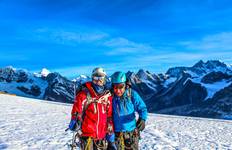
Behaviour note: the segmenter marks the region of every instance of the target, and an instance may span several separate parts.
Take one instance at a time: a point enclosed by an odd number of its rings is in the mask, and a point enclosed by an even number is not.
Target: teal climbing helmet
[[[120,71],[116,72],[111,76],[111,78],[112,84],[125,83],[126,81],[126,74]]]

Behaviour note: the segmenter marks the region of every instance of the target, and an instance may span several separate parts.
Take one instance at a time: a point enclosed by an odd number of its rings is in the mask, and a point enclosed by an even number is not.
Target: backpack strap
[[[101,97],[97,99],[97,102],[100,103],[104,104],[109,105],[109,103],[108,99],[111,95],[110,91],[108,89]]]
[[[105,92],[105,94],[97,99],[98,98],[92,98],[88,89],[86,88],[85,90],[87,95],[86,96],[85,106],[84,103],[82,104],[83,110],[82,112],[85,112],[90,104],[93,103],[94,103],[94,112],[96,115],[97,111],[97,103],[101,103],[107,105],[108,108],[109,103],[108,99],[111,95],[112,94],[108,91]]]
[[[85,118],[85,113],[88,107],[92,102],[93,100],[88,89],[86,88],[84,88],[81,90],[86,92],[86,98],[82,103],[82,112],[81,117],[83,122],[84,116]]]
[[[89,91],[87,91],[86,99],[86,103],[83,110],[85,112],[90,104],[93,102],[93,98],[91,96]],[[94,104],[94,113],[96,113],[97,109],[96,111],[96,107]]]
[[[131,100],[132,95],[131,97],[132,93],[132,89],[130,88],[128,88],[127,93],[127,98],[128,96]]]
[[[129,99],[133,104],[134,108],[135,108],[134,98],[132,90],[132,88],[128,88],[127,92],[127,96]]]

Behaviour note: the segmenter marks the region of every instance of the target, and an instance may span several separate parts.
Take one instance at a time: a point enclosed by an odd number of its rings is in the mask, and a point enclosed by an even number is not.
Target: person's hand
[[[107,131],[109,134],[113,133],[113,127],[109,122],[108,124]]]
[[[72,119],[69,124],[69,128],[71,131],[75,131],[76,127],[77,127],[77,123],[76,119]]]
[[[111,150],[117,150],[117,147],[115,143],[115,135],[113,132],[112,134],[108,134],[106,135],[106,139],[108,142],[108,149]]]
[[[136,124],[136,126],[139,131],[143,131],[145,127],[145,120],[144,120],[140,118],[139,118]]]
[[[115,142],[115,134],[113,133],[109,134],[108,135],[107,133],[106,138],[107,141],[112,143]]]

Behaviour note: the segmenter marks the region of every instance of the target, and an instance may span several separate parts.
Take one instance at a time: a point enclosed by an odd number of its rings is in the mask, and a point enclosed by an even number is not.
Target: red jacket
[[[77,94],[72,110],[72,119],[75,119],[75,114],[78,114],[77,119],[79,119],[82,123],[82,128],[81,126],[82,132],[82,136],[88,137],[92,137],[96,139],[102,139],[106,136],[108,125],[111,125],[113,128],[112,117],[112,97],[110,93],[110,92],[105,93],[102,95],[97,95],[97,94],[94,90],[91,82],[88,82],[85,84],[87,89],[82,91]],[[91,103],[87,104],[90,100],[87,100],[88,91],[90,96]]]

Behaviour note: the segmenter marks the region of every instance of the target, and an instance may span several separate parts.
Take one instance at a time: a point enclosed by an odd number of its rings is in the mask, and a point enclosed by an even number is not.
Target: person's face
[[[125,83],[119,83],[121,84],[117,84],[113,85],[113,89],[115,94],[120,97],[124,94],[126,87]]]
[[[93,80],[93,83],[97,85],[102,86],[105,84],[105,77],[93,77],[92,82]]]

